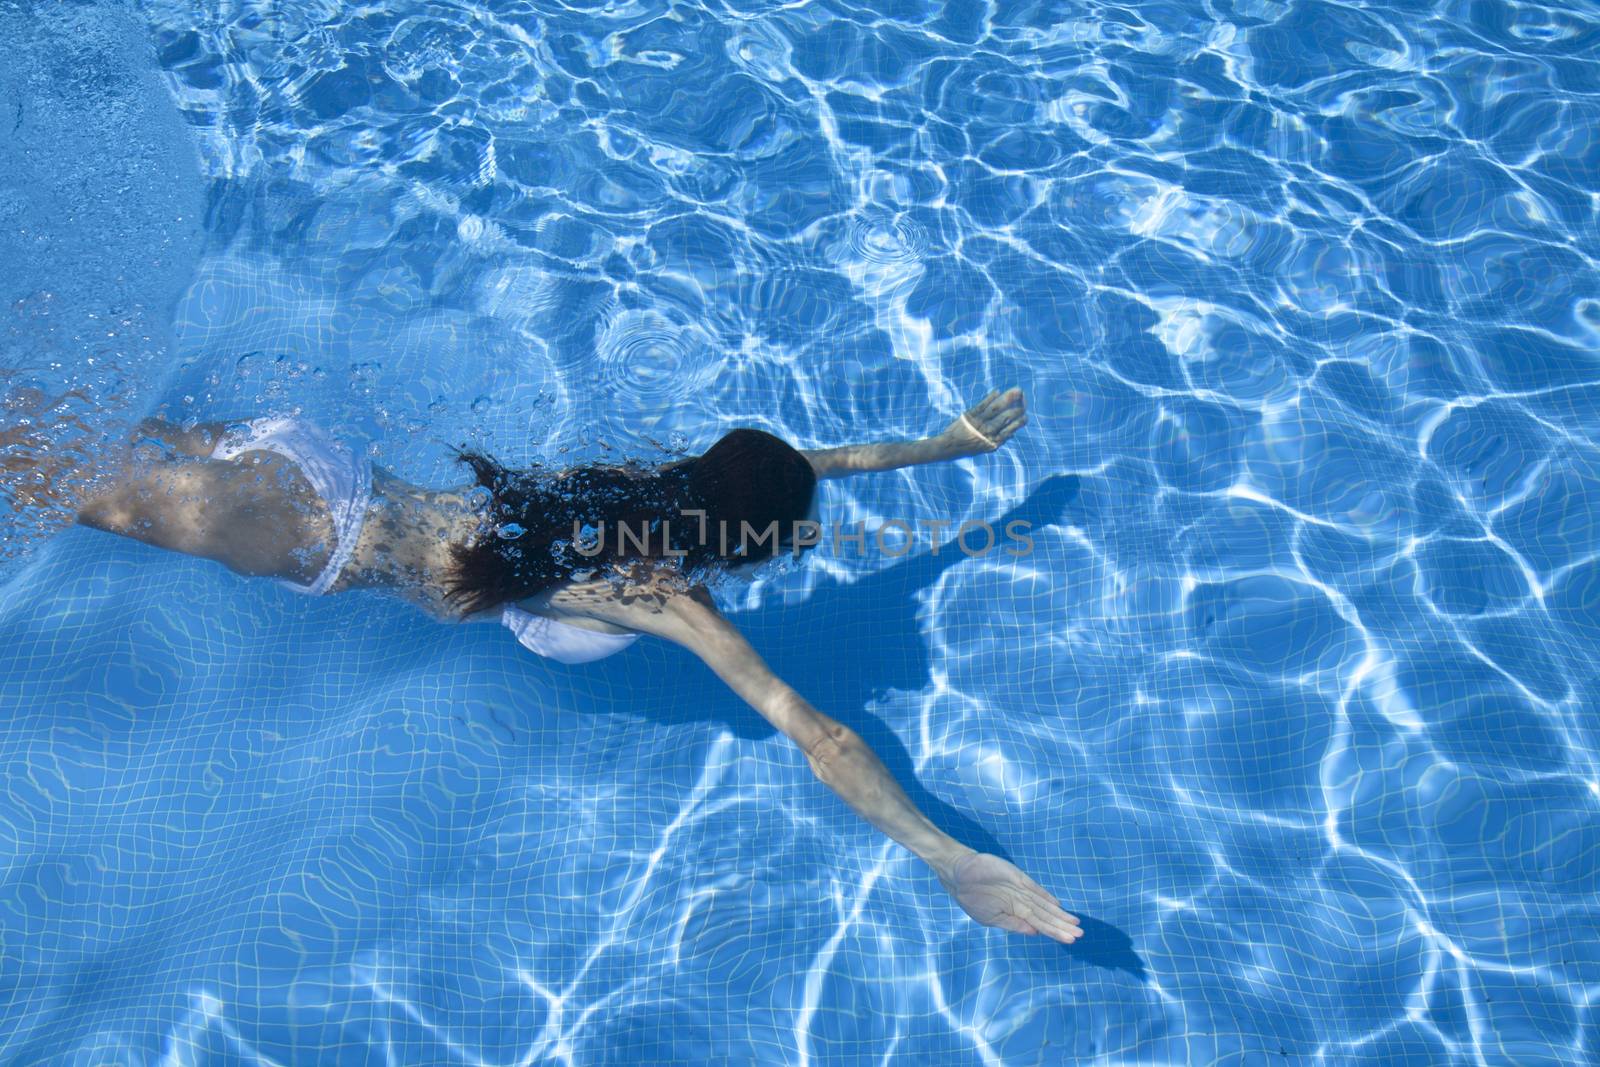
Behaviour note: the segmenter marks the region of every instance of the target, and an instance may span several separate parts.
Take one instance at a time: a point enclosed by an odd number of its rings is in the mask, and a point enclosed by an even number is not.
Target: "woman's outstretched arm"
[[[966,847],[937,828],[914,804],[858,733],[822,713],[775,675],[735,627],[719,613],[703,588],[676,592],[664,586],[653,592],[631,591],[621,599],[602,586],[568,587],[551,599],[553,606],[671,639],[693,651],[742,698],[801,747],[815,775],[864,819],[925,861],[964,910],[980,923],[1026,934],[1041,933],[1067,944],[1082,935],[1077,919],[1061,910],[1060,902],[1007,860]]]
[[[810,462],[819,480],[955,459],[996,450],[1027,422],[1021,388],[1013,387],[1003,392],[992,391],[939,434],[918,440],[852,445],[802,452]]]

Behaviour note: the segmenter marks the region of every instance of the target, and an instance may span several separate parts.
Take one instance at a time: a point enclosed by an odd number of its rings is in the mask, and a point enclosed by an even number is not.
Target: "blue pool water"
[[[934,432],[992,386],[1022,385],[1032,421],[1000,454],[825,485],[826,519],[1027,519],[1035,544],[1027,557],[833,552],[721,594],[762,654],[819,707],[862,732],[925,813],[959,839],[1010,858],[1082,916],[1089,936],[1071,947],[976,926],[918,860],[855,817],[763,723],[688,655],[651,639],[589,667],[533,659],[496,626],[446,626],[366,592],[313,600],[218,567],[14,512],[0,559],[0,1054],[3,1064],[1591,1064],[1600,1042],[1600,7],[1586,0],[755,3],[146,1],[138,6],[0,4],[5,419],[35,418],[27,398],[74,391],[43,432],[84,451],[154,409],[183,420],[299,410],[370,443],[375,462],[424,485],[461,482],[447,448],[470,440],[514,462],[700,449],[732,425],[760,425],[806,447]]]

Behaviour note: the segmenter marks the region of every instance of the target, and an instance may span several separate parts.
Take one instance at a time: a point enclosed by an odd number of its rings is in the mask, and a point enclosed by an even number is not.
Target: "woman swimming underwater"
[[[870,823],[924,860],[968,915],[982,924],[1072,943],[1083,931],[1059,901],[1007,860],[964,846],[938,829],[919,811],[858,734],[815,708],[774,673],[714,603],[703,579],[715,572],[757,563],[789,548],[789,538],[764,542],[704,535],[707,529],[789,529],[811,516],[817,480],[978,455],[1000,447],[1027,422],[1021,391],[992,392],[941,432],[925,439],[799,451],[762,430],[733,429],[702,454],[654,468],[602,466],[511,470],[479,452],[458,452],[476,477],[469,485],[437,491],[402,481],[313,423],[291,417],[180,426],[155,418],[141,423],[126,456],[111,464],[66,510],[84,525],[223,564],[239,574],[274,578],[311,595],[374,587],[399,595],[442,621],[499,621],[532,651],[571,663],[600,659],[648,634],[674,641],[696,654],[746,702],[801,747],[816,776]],[[51,500],[53,486],[37,464],[14,490]],[[574,535],[631,525],[656,537]]]

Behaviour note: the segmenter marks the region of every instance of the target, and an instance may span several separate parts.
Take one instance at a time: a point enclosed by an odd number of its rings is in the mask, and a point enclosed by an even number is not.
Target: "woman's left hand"
[[[992,391],[955,421],[941,434],[952,450],[952,458],[991,452],[999,448],[1027,422],[1024,399],[1020,387],[1013,387],[1003,392],[996,390]]]

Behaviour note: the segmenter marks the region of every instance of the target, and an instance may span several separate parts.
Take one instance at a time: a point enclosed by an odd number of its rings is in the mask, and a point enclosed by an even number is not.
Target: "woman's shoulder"
[[[570,627],[601,634],[614,635],[630,634],[638,632],[625,626],[587,616],[571,614],[550,610],[540,613],[543,617]]]
[[[515,628],[530,616],[546,619],[579,629],[601,634],[619,635],[637,632],[624,625],[596,618],[583,612],[584,605],[596,605],[611,596],[610,587],[603,583],[564,583],[535,595],[463,616],[458,615],[452,620],[459,623],[492,623]]]
[[[636,559],[610,569],[603,575],[565,581],[517,602],[517,608],[575,624],[576,618],[600,625],[591,627],[606,632],[627,632],[633,629],[618,613],[619,608],[627,609],[624,614],[660,612],[670,600],[695,593],[697,586],[674,561]]]

